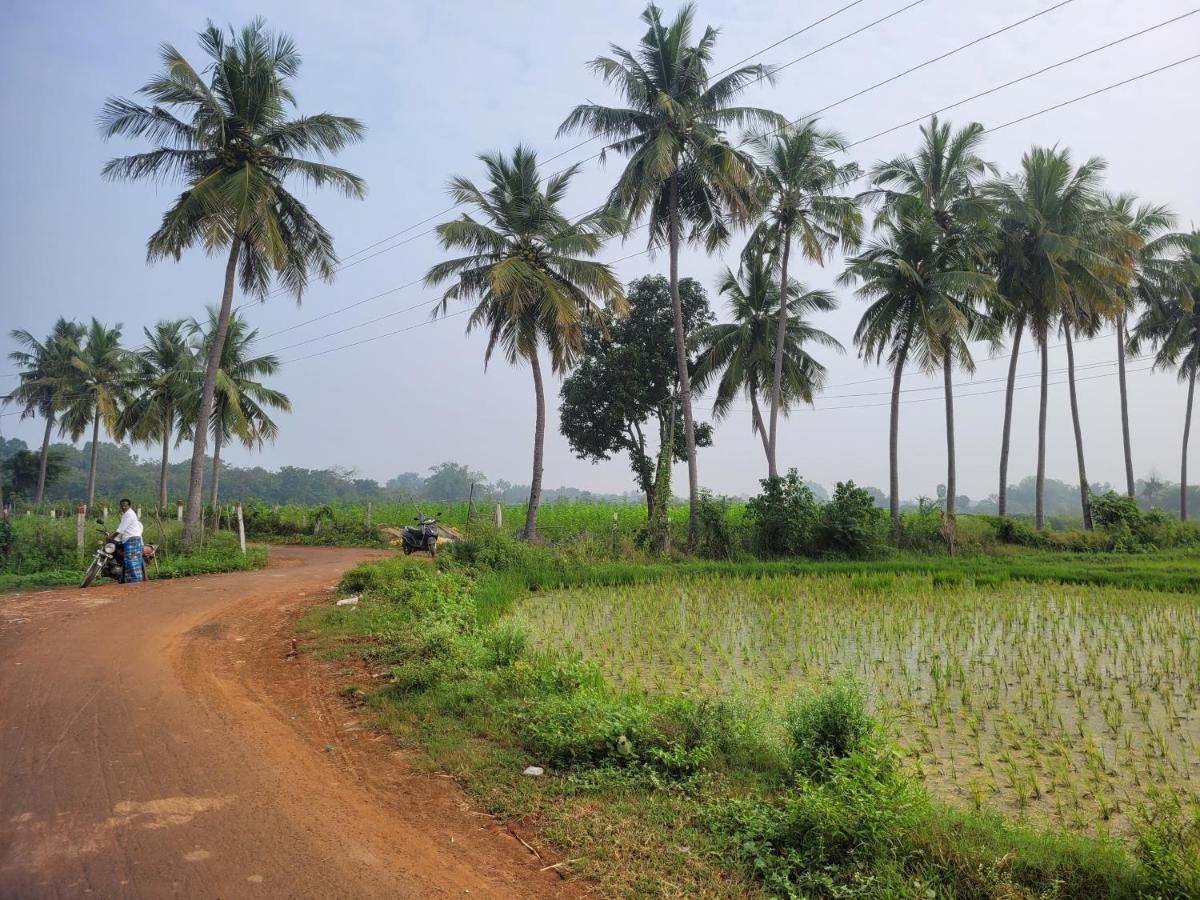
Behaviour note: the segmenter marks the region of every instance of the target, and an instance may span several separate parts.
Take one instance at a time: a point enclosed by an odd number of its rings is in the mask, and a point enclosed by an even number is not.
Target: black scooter
[[[415,519],[417,526],[405,526],[402,531],[402,549],[405,555],[420,551],[428,552],[432,556],[436,556],[438,538],[440,533],[437,518],[419,514]]]

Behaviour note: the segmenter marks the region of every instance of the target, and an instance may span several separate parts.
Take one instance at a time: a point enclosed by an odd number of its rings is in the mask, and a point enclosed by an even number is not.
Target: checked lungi
[[[121,583],[143,582],[145,578],[142,537],[132,537],[123,542],[123,570]]]

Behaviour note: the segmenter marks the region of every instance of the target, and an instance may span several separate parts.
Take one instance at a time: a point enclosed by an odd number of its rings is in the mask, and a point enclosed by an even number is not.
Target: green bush
[[[748,501],[747,512],[752,544],[755,551],[760,557],[771,557],[803,555],[811,548],[813,534],[818,521],[818,508],[812,492],[804,483],[795,469],[790,469],[785,477],[766,478],[760,481],[762,492]]]
[[[925,498],[919,498],[917,510],[902,513],[900,543],[901,548],[921,552],[931,552],[945,550],[945,542],[942,535],[943,512],[938,502]]]
[[[885,548],[887,529],[887,514],[876,506],[870,494],[849,481],[838,483],[830,501],[821,507],[815,538],[816,549],[823,554],[852,559],[862,559],[877,555]]]
[[[874,725],[866,710],[865,701],[861,691],[851,680],[840,680],[815,695],[796,702],[788,713],[787,721],[793,770],[807,777],[818,776],[826,770],[833,761],[864,750],[874,734]]]
[[[726,497],[715,498],[707,491],[702,493],[698,513],[698,529],[696,551],[699,556],[707,559],[730,560],[736,557],[740,548],[740,540],[730,520],[731,501]]]

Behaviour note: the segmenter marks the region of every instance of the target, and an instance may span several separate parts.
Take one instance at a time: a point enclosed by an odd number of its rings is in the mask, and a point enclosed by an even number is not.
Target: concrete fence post
[[[246,555],[246,546],[244,524],[242,508],[240,501],[235,504],[236,516],[239,540],[240,548],[243,555]]]
[[[502,503],[498,502],[495,509],[495,525],[497,529],[502,528],[503,510]]]
[[[370,532],[372,525],[372,518],[373,504],[369,500],[366,506],[365,521],[365,529]]]
[[[50,517],[52,520],[56,518],[56,509],[51,508],[50,513]]]
[[[103,518],[106,523],[109,516],[109,508],[106,506],[102,508],[103,510]]]
[[[84,547],[86,512],[86,506],[82,505],[77,507],[76,528],[76,536],[77,548],[82,552]]]
[[[178,522],[182,523],[184,518],[184,509],[183,511],[184,503],[182,500],[176,500],[176,517]]]

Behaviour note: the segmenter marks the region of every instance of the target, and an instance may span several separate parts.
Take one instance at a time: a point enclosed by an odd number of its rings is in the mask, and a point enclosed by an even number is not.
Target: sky
[[[477,154],[526,143],[538,151],[549,171],[597,152],[596,141],[571,151],[583,136],[554,137],[560,123],[579,101],[617,102],[585,63],[614,43],[632,48],[644,32],[634,0],[424,3],[213,0],[209,3],[51,2],[9,8],[0,42],[0,103],[9,126],[0,173],[4,241],[0,242],[0,353],[13,350],[12,327],[45,335],[58,315],[122,323],[128,345],[141,343],[143,327],[163,318],[197,316],[220,297],[224,262],[193,250],[180,261],[146,265],[144,244],[179,185],[104,182],[99,171],[108,158],[147,149],[141,142],[102,140],[95,122],[106,96],[131,96],[156,70],[162,41],[199,60],[195,35],[206,22],[241,25],[257,14],[295,38],[305,61],[294,89],[300,112],[329,111],[362,119],[367,137],[336,160],[368,181],[363,202],[294,186],[333,235],[346,265],[332,284],[316,283],[298,304],[282,293],[243,311],[262,336],[258,346],[285,361],[274,383],[293,400],[276,442],[259,452],[228,448],[231,463],[349,468],[381,480],[451,459],[516,483],[529,482],[535,402],[530,371],[496,360],[484,371],[484,335],[464,333],[465,315],[426,325],[434,294],[418,281],[443,254],[427,228],[450,217],[445,185],[451,174],[481,177]],[[743,101],[797,118],[836,103],[820,119],[855,142],[1191,10],[1190,0],[1004,0],[864,0],[800,35],[788,35],[845,6],[847,1],[701,0],[696,19],[719,28],[714,70],[745,59],[783,66],[775,84],[751,87]],[[988,134],[984,155],[1009,173],[1032,144],[1069,146],[1077,162],[1097,154],[1108,161],[1107,186],[1172,207],[1183,229],[1200,222],[1200,124],[1195,95],[1200,59]],[[806,286],[836,289],[841,307],[816,321],[849,348],[843,356],[822,350],[831,385],[813,409],[797,409],[781,425],[779,463],[827,486],[844,479],[887,487],[887,372],[856,357],[851,339],[864,303],[834,281],[843,268],[841,257],[792,267]],[[943,118],[995,127],[1198,52],[1199,14],[947,110]],[[959,492],[978,499],[995,492],[1008,354],[978,347],[975,374],[956,373],[956,432]],[[1141,359],[1131,361],[1129,378],[1135,471],[1178,479],[1185,388]],[[1077,345],[1082,425],[1091,480],[1123,483],[1114,336]],[[932,494],[945,479],[945,424],[939,376],[906,375],[900,439],[901,490],[905,497]],[[743,402],[717,428],[713,447],[700,451],[700,483],[717,493],[752,494],[766,465]],[[549,391],[545,483],[621,493],[634,487],[626,459],[596,464],[576,459],[556,426],[557,381]],[[1033,473],[1036,460],[1036,354],[1021,355],[1009,480]],[[1064,376],[1051,375],[1048,475],[1075,480],[1075,450]],[[567,194],[566,212],[583,213],[602,201],[619,170],[620,158],[585,162]],[[703,283],[719,319],[727,314],[715,287],[720,270],[736,261],[742,237],[719,255],[685,250],[680,272]],[[666,270],[666,254],[645,255],[645,230],[604,249],[624,281]],[[916,150],[919,126],[911,124],[853,147],[848,157],[866,165]],[[922,62],[1045,9],[1048,13],[844,103],[837,102]],[[39,444],[41,424],[0,417],[0,434]],[[7,358],[0,365],[0,393],[15,382]],[[1055,345],[1049,368],[1065,369],[1065,349]],[[696,416],[709,420],[712,397],[700,397]]]

